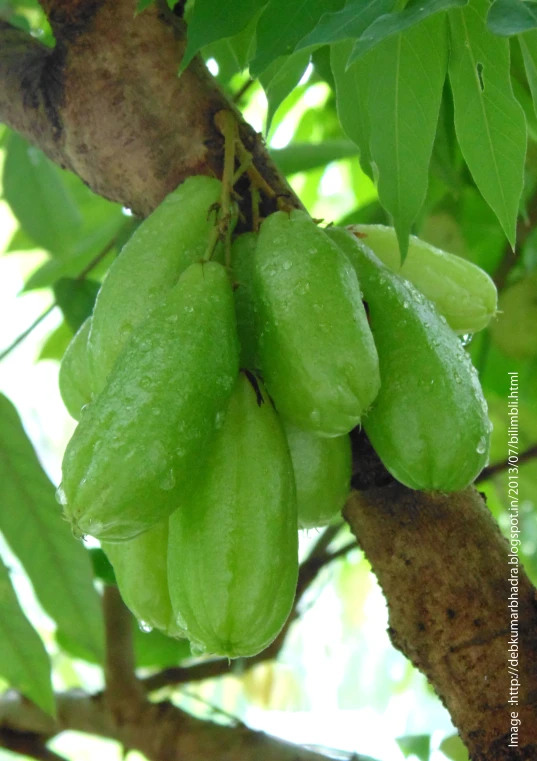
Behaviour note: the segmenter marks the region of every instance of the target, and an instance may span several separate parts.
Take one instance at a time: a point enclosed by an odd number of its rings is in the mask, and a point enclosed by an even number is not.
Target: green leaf
[[[358,38],[378,18],[393,8],[395,0],[354,0],[339,11],[323,14],[315,28],[299,42],[295,49],[297,50],[316,45],[332,43],[351,38]]]
[[[12,586],[8,570],[0,559],[0,674],[8,683],[48,714],[55,716],[55,704],[51,681],[51,666],[49,657],[41,639],[24,615]]]
[[[394,35],[402,32],[424,21],[434,15],[453,7],[466,5],[469,0],[429,0],[425,2],[419,0],[408,5],[403,11],[382,16],[372,23],[370,27],[365,30],[355,44],[349,59],[349,64],[358,59],[383,41]]]
[[[56,301],[62,312],[67,323],[73,332],[76,333],[82,324],[92,313],[96,298],[100,287],[100,283],[89,279],[79,280],[68,278],[61,278],[55,284],[53,289]]]
[[[65,351],[73,336],[73,332],[63,319],[59,326],[49,334],[42,347],[38,357],[38,361],[48,359],[57,360],[61,360]]]
[[[82,224],[81,214],[66,186],[66,173],[52,162],[38,149],[30,145],[16,133],[12,133],[9,137],[3,175],[4,196],[27,235],[31,237],[37,245],[57,255],[62,255],[67,251],[75,239]]]
[[[282,172],[287,175],[309,170],[317,167],[324,166],[328,163],[357,155],[357,146],[352,142],[344,140],[328,140],[320,143],[291,143],[283,149],[274,149],[270,151],[272,157]]]
[[[485,20],[488,7],[488,0],[473,0],[466,9],[450,11],[451,37],[451,52],[449,64],[449,74],[454,100],[456,133],[462,153],[477,186],[498,217],[510,243],[514,248],[516,236],[516,222],[523,185],[523,176],[526,147],[526,128],[523,110],[513,95],[510,78],[509,42],[494,35],[486,29]]]
[[[407,758],[412,755],[417,757],[421,761],[429,761],[431,746],[431,739],[430,735],[410,735],[401,737],[396,740],[406,759]]]
[[[451,735],[443,740],[440,746],[440,749],[445,756],[452,761],[468,761],[468,752],[459,735]]]
[[[187,44],[184,56],[181,63],[180,72],[182,72],[201,48],[219,40],[234,36],[241,32],[266,3],[266,0],[198,0],[193,7],[187,29]]]
[[[257,47],[256,54],[250,66],[251,75],[257,77],[279,57],[291,54],[299,41],[303,38],[315,27],[322,15],[326,12],[339,10],[344,4],[344,0],[297,0],[291,4],[286,0],[270,0],[260,18],[257,28]]]
[[[509,36],[519,34],[537,28],[537,2],[534,0],[495,0],[490,8],[487,18],[487,26],[492,33],[502,36]]]
[[[135,11],[135,16],[141,13],[149,7],[156,1],[154,0],[137,0],[137,3]]]
[[[89,557],[82,544],[74,539],[68,525],[61,517],[61,510],[54,497],[54,488],[42,468],[12,403],[4,396],[0,394],[0,500],[2,507],[0,514],[0,528],[10,546],[25,568],[40,603],[49,616],[70,636],[93,653],[100,660],[103,656],[103,626],[100,599],[93,586],[93,576]]]
[[[520,36],[519,40],[522,52],[528,81],[532,95],[535,112],[537,113],[537,31],[532,31]]]
[[[296,86],[302,77],[309,63],[310,53],[305,50],[286,57],[279,58],[266,69],[260,77],[260,81],[267,97],[268,105],[266,132],[268,133],[273,118],[280,105]]]
[[[331,65],[335,82],[337,109],[339,119],[344,132],[358,147],[360,154],[360,163],[363,169],[368,175],[372,176],[370,147],[369,143],[371,128],[368,110],[368,96],[370,80],[371,56],[364,57],[347,69],[347,63],[353,44],[350,40],[337,43],[331,45]]]
[[[425,199],[428,181],[428,173],[447,68],[447,36],[444,16],[435,15],[421,24],[383,41],[373,53],[372,67],[377,73],[375,86],[370,89],[368,102],[371,127],[370,147],[373,161],[378,171],[378,190],[381,203],[393,217],[403,261],[406,255],[409,233]]]

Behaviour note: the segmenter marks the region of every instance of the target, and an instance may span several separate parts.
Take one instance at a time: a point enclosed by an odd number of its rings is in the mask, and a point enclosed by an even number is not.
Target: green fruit
[[[328,524],[341,512],[350,490],[351,468],[351,443],[348,435],[332,438],[321,437],[297,428],[286,422],[284,426],[292,461],[296,487],[298,520],[299,528],[313,528]]]
[[[100,539],[118,541],[132,538],[168,516],[180,503],[187,484],[196,478],[209,439],[214,430],[217,416],[225,407],[238,373],[238,351],[232,290],[226,271],[219,263],[191,264],[157,309],[135,330],[111,372],[106,386],[84,413],[67,447],[63,462],[63,481],[59,497],[65,504],[65,513],[76,531],[91,534]]]
[[[380,384],[377,354],[361,298],[360,288],[355,272],[341,251],[304,211],[294,211],[289,215],[283,212],[275,212],[262,223],[255,258],[254,286],[259,317],[258,332],[260,365],[264,380],[280,414],[300,428],[328,436],[344,435],[356,426],[375,398]]]
[[[59,373],[59,389],[64,403],[69,413],[75,420],[79,420],[82,408],[92,401],[90,368],[88,362],[87,342],[91,326],[91,318],[89,317],[84,322],[72,339],[67,348],[61,362]]]
[[[364,428],[372,444],[388,471],[400,482],[413,489],[449,492],[464,489],[475,479],[487,462],[490,440],[490,426],[486,405],[476,372],[459,340],[431,303],[412,284],[396,275],[383,265],[369,249],[358,243],[354,236],[342,229],[332,229],[330,234],[348,255],[357,269],[369,312],[370,323],[379,355],[382,386],[375,404],[363,421]]]
[[[257,365],[257,347],[255,331],[256,314],[255,299],[253,293],[254,258],[258,237],[257,233],[244,233],[236,238],[232,247],[232,265],[234,285],[234,294],[238,336],[241,349],[240,365],[244,368],[255,369]]]
[[[511,286],[501,293],[499,301],[499,311],[498,318],[490,325],[490,330],[493,341],[506,356],[515,359],[525,360],[537,356],[537,274],[533,273]]]
[[[131,540],[119,543],[102,543],[103,548],[113,566],[117,583],[123,600],[142,626],[160,629],[171,636],[183,635],[175,624],[168,589],[167,567],[168,521],[164,520],[157,524],[152,528]]]
[[[440,250],[414,236],[410,236],[408,254],[402,266],[395,229],[381,225],[358,225],[349,226],[349,230],[358,235],[365,245],[369,247],[386,266],[412,283],[428,298],[432,301],[454,331],[460,334],[473,333],[483,329],[495,314],[497,307],[497,291],[493,281],[485,271],[466,259]]]
[[[185,630],[195,650],[233,658],[254,655],[264,649],[279,633],[292,607],[296,588],[298,564],[296,501],[292,466],[283,429],[268,397],[262,387],[241,373],[221,426],[213,438],[203,475],[199,477],[191,498],[169,518],[168,573],[170,595],[178,626]]]
[[[89,360],[95,389],[103,388],[114,363],[134,328],[144,320],[152,310],[158,306],[166,294],[174,285],[183,271],[191,264],[202,259],[207,251],[209,236],[215,225],[215,214],[209,211],[220,197],[221,185],[219,180],[203,176],[195,176],[188,179],[169,195],[137,229],[128,241],[106,275],[96,301],[89,341]]]

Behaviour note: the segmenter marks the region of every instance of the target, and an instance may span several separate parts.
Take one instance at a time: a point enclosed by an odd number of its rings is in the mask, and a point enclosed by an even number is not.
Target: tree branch
[[[23,736],[33,733],[36,737],[34,741],[43,743],[62,731],[75,730],[119,741],[128,749],[136,749],[152,761],[169,761],[194,758],[198,761],[215,761],[227,759],[239,759],[243,761],[325,761],[326,757],[242,726],[230,727],[215,724],[193,717],[167,702],[153,703],[145,702],[135,721],[118,727],[103,696],[90,697],[79,692],[65,693],[57,696],[58,718],[56,722],[31,703],[15,693],[11,691],[0,696],[0,746],[5,738],[16,738],[13,742],[23,742]],[[54,757],[50,755],[47,760],[53,761]]]
[[[512,593],[509,578],[513,564],[509,562],[509,547],[479,494],[473,488],[451,495],[416,492],[394,483],[386,487],[354,494],[347,504],[345,516],[372,566],[388,602],[391,641],[426,675],[449,710],[473,761],[513,761],[537,758],[537,608],[534,588],[521,567],[517,565],[518,614],[516,643],[518,647],[518,704],[510,704],[509,643],[514,634],[510,617],[509,600]],[[519,747],[510,747],[511,711],[517,711],[521,722]]]
[[[475,481],[476,485],[488,480],[492,477],[507,470],[508,468],[513,466],[513,463],[510,463],[506,458],[506,460],[499,462],[485,468]],[[537,444],[535,444],[519,455],[517,459],[516,465],[520,466],[528,462],[537,457]]]
[[[106,585],[104,589],[103,601],[106,641],[106,656],[105,669],[106,689],[105,696],[111,712],[118,724],[135,721],[141,709],[145,697],[135,673],[135,660],[132,631],[132,616],[123,601],[117,587]]]
[[[48,0],[44,3],[58,44],[53,52],[3,22],[0,26],[0,118],[48,154],[53,160],[77,173],[93,190],[146,216],[180,182],[194,174],[222,176],[223,140],[214,123],[214,115],[223,108],[234,112],[239,124],[239,134],[247,150],[252,153],[255,167],[277,196],[289,196],[292,205],[302,205],[273,163],[260,136],[255,133],[221,91],[201,60],[196,58],[179,78],[177,72],[185,44],[185,23],[154,6],[135,17],[136,0]]]

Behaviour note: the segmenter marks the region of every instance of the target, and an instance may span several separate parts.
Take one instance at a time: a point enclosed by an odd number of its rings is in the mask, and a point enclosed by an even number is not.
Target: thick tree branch
[[[134,16],[135,0],[63,0],[59,2],[48,0],[45,4],[58,43],[52,52],[4,23],[0,27],[0,118],[46,152],[54,161],[74,171],[99,194],[130,207],[144,217],[173,189],[187,177],[195,174],[222,175],[223,140],[214,123],[214,115],[223,108],[235,111],[242,140],[253,156],[256,168],[277,195],[289,196],[293,205],[301,205],[273,164],[261,138],[247,125],[221,91],[201,61],[196,59],[179,78],[177,72],[185,43],[185,26],[181,19],[172,18],[153,5],[138,17]]]
[[[33,741],[41,744],[62,731],[73,730],[101,736],[120,741],[127,749],[135,749],[146,755],[150,761],[173,761],[181,759],[195,759],[199,761],[297,761],[324,761],[325,757],[241,726],[229,727],[211,723],[193,717],[167,702],[144,704],[135,721],[117,726],[104,696],[90,697],[77,692],[58,695],[58,718],[56,722],[17,694],[10,692],[0,697],[0,745],[3,737],[9,736],[14,743],[22,743],[25,737],[33,734]],[[47,758],[53,761],[54,755]]]
[[[388,601],[391,640],[429,679],[449,711],[469,750],[472,761],[517,761],[537,758],[537,609],[534,588],[520,566],[518,575],[518,676],[520,683],[518,705],[510,704],[509,643],[512,636],[509,602],[512,593],[509,578],[512,566],[508,561],[509,548],[481,497],[473,488],[447,496],[413,491],[394,483],[389,486],[355,494],[347,504],[345,515],[379,580]],[[510,747],[511,711],[518,711],[521,720],[519,748]]]
[[[123,601],[117,587],[106,585],[104,591],[103,602],[106,638],[106,656],[105,669],[106,689],[105,696],[112,715],[119,724],[135,721],[141,709],[144,699],[144,695],[135,672],[135,660],[132,631],[132,616]]]

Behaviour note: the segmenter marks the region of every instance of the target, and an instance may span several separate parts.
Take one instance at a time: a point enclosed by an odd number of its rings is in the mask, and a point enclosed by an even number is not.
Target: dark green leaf
[[[431,746],[431,740],[430,735],[410,735],[397,738],[397,743],[406,758],[413,755],[422,761],[429,761]]]
[[[519,34],[537,28],[537,2],[534,0],[495,0],[490,8],[487,18],[487,25],[490,31],[497,35],[504,36],[509,36]]]
[[[279,106],[297,85],[302,77],[309,63],[310,54],[305,50],[286,57],[279,58],[266,69],[260,77],[260,81],[268,101],[268,107],[266,133],[268,133],[273,118]]]
[[[352,47],[352,40],[331,44],[331,63],[336,89],[337,110],[339,119],[342,127],[347,136],[359,147],[361,166],[366,173],[372,176],[370,147],[370,132],[371,128],[368,110],[368,98],[370,79],[371,56],[367,56],[347,69],[347,63]]]
[[[152,5],[155,1],[156,0],[137,0],[137,3],[135,11],[135,15],[138,15]]]
[[[537,31],[532,31],[520,36],[519,40],[523,56],[528,81],[532,95],[535,113],[537,113]]]
[[[55,715],[55,706],[51,680],[51,666],[49,657],[41,639],[24,615],[12,586],[8,570],[0,559],[0,674],[8,683],[48,714]]]
[[[336,42],[351,38],[358,38],[379,17],[391,10],[394,5],[394,0],[353,0],[341,10],[331,13],[324,13],[316,27],[297,44],[296,50],[312,46]]]
[[[463,6],[467,4],[469,0],[429,0],[425,2],[419,0],[409,4],[404,11],[388,14],[379,18],[371,24],[356,42],[349,59],[349,64],[356,60],[387,38],[392,36],[421,23],[435,14],[453,7]]]
[[[0,395],[0,499],[2,506],[0,513],[0,528],[10,546],[25,568],[40,603],[51,618],[74,639],[93,652],[99,660],[103,654],[103,629],[100,599],[93,586],[93,576],[89,557],[82,544],[74,539],[68,525],[61,517],[61,510],[54,497],[54,488],[41,466],[14,407],[6,397]]]
[[[187,44],[184,56],[179,71],[183,71],[200,49],[214,42],[234,36],[241,32],[265,5],[267,0],[199,0],[194,4],[189,21],[187,31]]]
[[[257,48],[255,56],[250,66],[252,76],[258,76],[279,57],[291,54],[298,42],[304,37],[315,27],[322,15],[326,12],[339,10],[344,4],[344,0],[298,0],[291,4],[286,0],[270,0],[260,18],[257,28]]]
[[[447,67],[447,36],[445,18],[436,14],[422,23],[384,41],[374,50],[372,67],[377,73],[375,86],[370,89],[368,103],[371,131],[370,149],[373,161],[378,170],[378,190],[381,203],[393,217],[402,257],[406,256],[409,233],[425,199],[428,181],[428,173]]]
[[[57,255],[63,255],[73,243],[82,225],[82,217],[78,208],[66,186],[66,173],[49,160],[40,150],[30,145],[16,133],[12,133],[9,138],[3,176],[4,196],[25,232],[34,240],[37,245]]]
[[[48,359],[57,360],[61,360],[65,351],[73,336],[73,331],[63,319],[61,324],[53,331],[49,335],[44,343],[38,356],[38,360],[44,360]]]
[[[449,75],[454,98],[456,134],[465,160],[479,189],[498,217],[509,241],[514,247],[516,236],[516,222],[523,185],[523,174],[526,149],[526,128],[523,110],[514,97],[510,79],[509,42],[494,35],[486,27],[485,20],[488,7],[488,0],[473,0],[466,9],[450,11],[451,37],[451,51],[449,65]]]
[[[330,45],[325,45],[313,51],[311,61],[318,76],[322,79],[327,82],[331,89],[335,92],[335,81],[332,72],[330,60]]]
[[[331,140],[320,143],[291,143],[283,149],[275,149],[271,151],[271,155],[282,172],[287,175],[323,166],[331,162],[350,157],[358,153],[356,145],[352,142],[344,140]]]
[[[109,585],[116,585],[116,580],[114,570],[112,565],[103,550],[99,548],[92,548],[89,551],[95,577]]]
[[[62,312],[67,323],[73,332],[76,333],[84,321],[92,314],[95,301],[100,285],[98,282],[88,279],[82,280],[78,280],[67,278],[61,278],[55,284],[53,289],[56,301]]]

